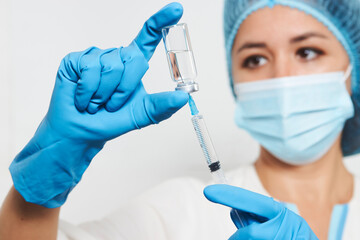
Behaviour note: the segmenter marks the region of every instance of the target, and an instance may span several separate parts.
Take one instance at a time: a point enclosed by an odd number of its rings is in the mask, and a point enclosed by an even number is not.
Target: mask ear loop
[[[352,69],[353,69],[352,65],[349,65],[347,69],[344,74],[344,76],[342,80],[342,82],[346,82],[349,77],[351,77]]]

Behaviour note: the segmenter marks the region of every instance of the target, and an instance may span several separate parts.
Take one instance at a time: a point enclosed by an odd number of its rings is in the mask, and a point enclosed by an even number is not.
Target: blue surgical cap
[[[231,85],[233,90],[231,54],[233,43],[239,28],[243,21],[252,13],[260,9],[267,7],[271,8],[276,5],[282,5],[297,9],[306,13],[312,16],[325,25],[334,35],[342,45],[349,56],[350,62],[353,67],[352,74],[352,99],[355,109],[355,115],[345,123],[341,142],[343,155],[347,156],[360,153],[360,60],[360,0],[225,0],[224,11],[224,27],[225,43],[228,72]]]

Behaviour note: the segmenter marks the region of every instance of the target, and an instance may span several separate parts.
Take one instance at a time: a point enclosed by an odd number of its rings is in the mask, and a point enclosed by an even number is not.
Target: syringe
[[[192,122],[199,142],[206,160],[208,166],[213,177],[215,183],[220,184],[226,184],[228,183],[221,167],[220,161],[218,159],[212,142],[203,117],[199,112],[195,103],[191,95],[189,93],[189,104],[191,112],[192,118]],[[240,216],[238,210],[232,209],[233,214],[236,216],[237,220],[241,227],[244,227],[244,224]]]
[[[215,183],[223,184],[227,182],[224,174],[221,168],[220,162],[218,159],[214,148],[208,131],[203,117],[199,112],[193,99],[191,95],[189,95],[189,104],[192,116],[192,122],[199,142],[206,160],[208,166],[213,177]]]
[[[203,117],[199,112],[191,95],[190,94],[199,90],[199,86],[195,81],[197,74],[194,57],[191,45],[187,25],[182,23],[166,27],[162,29],[163,39],[167,56],[171,77],[177,84],[176,90],[184,91],[189,93],[189,104],[192,116],[192,122],[198,139],[205,157],[206,161],[214,180],[218,184],[226,184],[227,181],[221,168],[220,162],[218,159],[209,134]],[[244,228],[244,225],[237,210],[232,210],[237,218],[237,222]]]

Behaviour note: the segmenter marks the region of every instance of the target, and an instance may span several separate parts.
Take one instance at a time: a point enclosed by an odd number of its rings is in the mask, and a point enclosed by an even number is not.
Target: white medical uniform
[[[98,221],[87,222],[76,226],[63,221],[60,222],[58,240],[114,240],[151,240],[226,240],[237,230],[231,220],[229,208],[209,202],[203,195],[203,190],[207,183],[191,178],[180,178],[168,181],[146,192],[127,205],[121,208],[110,215]],[[329,239],[360,239],[360,181],[355,176],[355,185],[353,199],[347,204],[334,206],[329,232]],[[264,195],[269,196],[260,181],[253,165],[238,168],[227,175],[232,185],[238,186]],[[287,204],[288,208],[298,213],[296,206],[292,204]]]

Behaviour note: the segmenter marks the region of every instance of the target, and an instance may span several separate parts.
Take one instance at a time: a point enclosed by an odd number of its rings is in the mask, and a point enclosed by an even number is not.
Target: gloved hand
[[[166,6],[154,15],[146,22],[136,38],[128,47],[103,50],[93,47],[81,52],[70,53],[62,61],[58,70],[53,94],[48,112],[38,128],[34,136],[21,152],[16,157],[10,166],[10,170],[15,188],[27,201],[51,208],[59,207],[64,203],[69,193],[79,181],[93,158],[103,147],[105,142],[132,130],[142,128],[166,119],[188,102],[188,94],[180,91],[149,94],[145,91],[141,80],[148,68],[148,62],[161,38],[161,29],[166,26],[176,24],[181,17],[183,10],[181,4],[173,3]]]
[[[283,204],[276,201],[271,198],[237,187],[220,184],[208,186],[204,190],[204,194],[208,200],[233,208],[231,212],[231,217],[238,229],[230,238],[230,240],[251,239],[269,239],[273,240],[294,239],[305,239],[309,240],[318,239],[304,219],[290,210],[286,208]],[[242,228],[240,221],[245,225]]]

